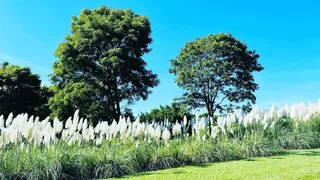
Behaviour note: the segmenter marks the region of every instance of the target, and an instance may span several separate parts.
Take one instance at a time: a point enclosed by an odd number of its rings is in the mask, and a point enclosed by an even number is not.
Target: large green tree
[[[130,10],[111,9],[103,6],[95,10],[84,9],[78,17],[72,17],[71,32],[59,46],[54,55],[59,59],[53,65],[52,83],[54,83],[55,95],[50,101],[50,107],[53,111],[53,114],[63,119],[71,116],[76,109],[80,109],[81,116],[87,117],[95,121],[118,119],[121,113],[121,106],[131,104],[140,99],[145,100],[151,92],[151,88],[158,86],[159,82],[157,75],[146,69],[146,63],[141,57],[152,50],[148,46],[152,41],[150,23],[147,17],[136,14]]]
[[[219,33],[221,34],[212,35],[202,38],[197,38],[196,40],[186,43],[184,48],[180,52],[180,54],[174,59],[170,61],[172,66],[169,71],[176,76],[175,82],[186,91],[181,100],[193,108],[200,108],[204,107],[208,110],[208,115],[212,117],[216,111],[228,111],[241,104],[246,108],[256,101],[254,93],[258,88],[258,84],[254,80],[253,72],[258,72],[264,69],[258,62],[259,55],[253,50],[249,50],[246,44],[233,37],[231,34]]]
[[[39,118],[44,118],[50,115],[50,111],[48,105],[48,100],[52,95],[52,94],[47,87],[41,87],[41,80],[37,74],[32,74],[29,67],[20,67],[16,65],[11,65],[7,62],[2,62],[0,69],[0,114],[7,116],[12,112],[15,115],[22,113],[27,113],[31,115],[35,115],[41,117]]]

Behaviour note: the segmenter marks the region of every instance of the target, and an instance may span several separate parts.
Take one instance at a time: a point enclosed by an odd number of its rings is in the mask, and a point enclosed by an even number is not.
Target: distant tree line
[[[187,106],[180,103],[175,102],[170,105],[172,106],[167,105],[152,109],[150,112],[143,113],[139,115],[141,121],[143,122],[155,120],[156,122],[161,121],[168,119],[169,121],[174,122],[177,120],[181,121],[184,117],[185,116],[189,119],[191,119],[193,116],[187,107]]]

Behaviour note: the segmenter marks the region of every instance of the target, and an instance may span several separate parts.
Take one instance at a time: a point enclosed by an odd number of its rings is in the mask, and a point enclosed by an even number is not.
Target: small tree
[[[171,61],[171,67],[170,72],[177,76],[176,77],[175,81],[179,86],[185,90],[185,94],[180,99],[191,107],[194,108],[200,108],[204,107],[207,109],[209,116],[213,117],[214,113],[217,111],[228,111],[235,107],[235,103],[248,102],[242,107],[248,107],[257,100],[253,93],[258,89],[258,85],[254,80],[253,72],[263,70],[263,68],[258,62],[259,55],[254,52],[256,51],[248,50],[247,45],[234,38],[231,34],[222,34],[210,35],[208,37],[197,39],[194,41],[188,42],[177,57]]]

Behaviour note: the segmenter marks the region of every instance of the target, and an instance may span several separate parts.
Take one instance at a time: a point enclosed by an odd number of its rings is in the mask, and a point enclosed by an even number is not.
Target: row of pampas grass
[[[189,121],[185,119],[172,123],[165,121],[159,123],[153,122],[142,122],[138,119],[132,122],[122,117],[119,121],[107,122],[101,122],[95,127],[88,125],[87,120],[78,117],[78,112],[64,123],[56,119],[52,121],[46,119],[42,121],[26,114],[22,114],[15,117],[11,114],[8,118],[0,117],[0,179],[92,179],[118,177],[139,172],[169,168],[188,165],[202,165],[207,163],[241,159],[250,157],[274,155],[284,149],[297,149],[320,148],[320,103],[305,105],[301,103],[295,105],[278,108],[274,106],[268,111],[261,111],[254,108],[249,114],[244,114],[239,111],[218,118],[216,123],[212,123],[212,128],[208,127],[209,122],[214,120],[196,117]]]

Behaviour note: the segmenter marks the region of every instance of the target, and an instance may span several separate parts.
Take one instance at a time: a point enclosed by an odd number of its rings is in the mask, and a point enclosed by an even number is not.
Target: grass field
[[[302,150],[286,151],[277,156],[258,158],[253,158],[236,161],[218,163],[214,163],[202,166],[193,166],[148,172],[138,174],[124,177],[118,179],[147,180],[151,179],[164,180],[192,180],[201,179],[205,180],[218,179],[268,179],[272,180],[281,179],[296,179],[303,180],[320,179],[320,149],[315,150]]]

